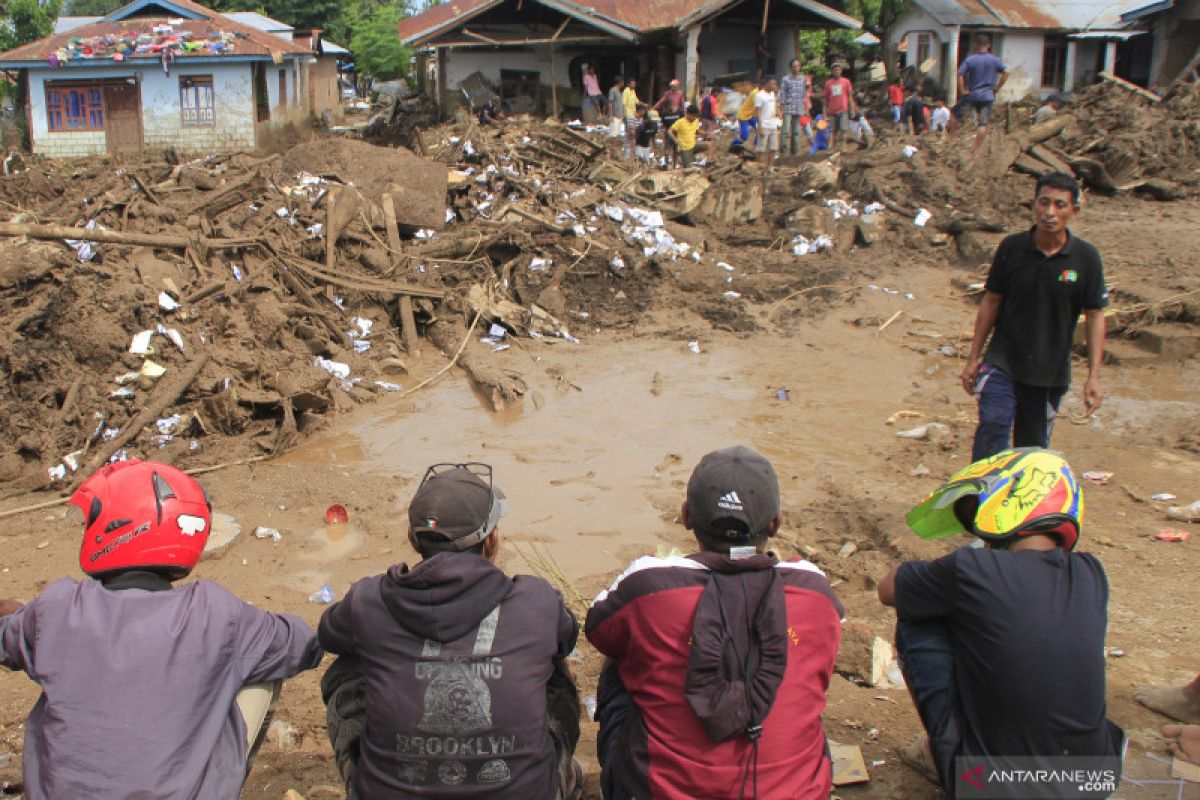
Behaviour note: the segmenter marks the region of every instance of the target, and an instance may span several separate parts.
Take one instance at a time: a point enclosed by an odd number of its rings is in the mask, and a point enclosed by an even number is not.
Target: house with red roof
[[[25,71],[28,87],[26,109],[33,152],[53,157],[72,157],[144,147],[171,147],[188,153],[255,147],[267,127],[309,116],[308,67],[316,63],[310,40],[293,41],[233,19],[190,0],[137,0],[110,14],[0,54],[0,69]]]
[[[841,0],[449,0],[398,22],[398,36],[404,45],[433,52],[435,85],[430,87],[444,111],[479,93],[481,81],[498,89],[505,102],[523,101],[527,109],[554,113],[553,105],[578,111],[583,96],[582,77],[587,66],[596,66],[602,92],[607,90],[616,76],[639,78],[640,99],[655,101],[675,77],[681,81],[686,98],[697,99],[703,86],[753,74],[761,67],[768,73],[784,73],[795,54],[797,29],[862,27],[860,21],[844,12]]]

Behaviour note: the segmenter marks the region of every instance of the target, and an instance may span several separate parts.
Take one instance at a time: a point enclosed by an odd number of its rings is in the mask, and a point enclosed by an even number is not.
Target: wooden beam
[[[1098,75],[1102,79],[1112,82],[1122,87],[1142,96],[1155,103],[1160,102],[1161,98],[1153,93],[1124,79],[1111,74],[1105,71],[1101,71]]]
[[[558,40],[563,32],[567,26],[571,21],[571,17],[565,17],[551,38],[556,41]]]
[[[464,35],[480,40],[489,44],[496,45],[501,43],[499,41],[475,32],[465,27],[463,27],[462,31]]]
[[[557,40],[549,38],[499,39],[492,45],[479,41],[452,40],[437,42],[431,45],[438,48],[459,48],[492,46],[497,47],[512,47],[553,44],[590,43],[600,43],[625,44],[620,40],[606,35],[581,35],[564,37]]]

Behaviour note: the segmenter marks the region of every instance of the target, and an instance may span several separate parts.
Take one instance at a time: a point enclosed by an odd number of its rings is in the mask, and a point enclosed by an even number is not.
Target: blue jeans
[[[962,739],[956,706],[953,641],[947,624],[941,621],[914,622],[901,620],[896,623],[895,643],[902,671],[920,718],[929,738],[931,752],[942,784],[953,798],[954,759],[961,749]]]
[[[992,365],[985,364],[981,368],[975,389],[979,412],[979,423],[975,434],[972,453],[972,462],[989,457],[1011,447],[1048,447],[1059,405],[1067,387],[1043,387],[1031,386],[1013,381],[1007,373]]]
[[[732,147],[741,146],[750,138],[751,132],[757,132],[757,118],[752,118],[749,120],[739,120],[739,133],[734,139],[731,144]]]

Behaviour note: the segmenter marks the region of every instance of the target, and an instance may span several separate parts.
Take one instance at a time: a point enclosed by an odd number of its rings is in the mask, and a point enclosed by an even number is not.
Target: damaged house
[[[310,116],[315,104],[336,103],[336,65],[323,68],[321,53],[313,50],[317,35],[293,36],[261,29],[187,0],[137,0],[107,16],[63,24],[50,36],[0,54],[0,70],[23,70],[27,83],[26,113],[33,153],[56,157],[72,157],[147,146],[174,148],[181,151],[207,151],[254,147],[268,127]],[[315,86],[315,81],[329,82],[326,73],[333,74],[333,89]]]
[[[1010,76],[999,97],[1007,102],[1027,97],[1044,97],[1057,92],[1067,92],[1095,82],[1102,71],[1142,85],[1148,84],[1156,39],[1127,13],[1145,5],[1147,0],[1007,0],[1001,4],[984,0],[911,0],[908,12],[891,28],[895,43],[905,52],[905,64],[932,79],[947,92],[948,103],[956,100],[955,76],[959,64],[972,52],[975,33],[988,33],[992,40],[992,51],[1006,62]]]
[[[618,75],[640,79],[639,95],[644,99],[657,98],[672,78],[679,77],[689,100],[698,97],[701,85],[737,75],[752,75],[760,66],[768,73],[783,72],[794,54],[797,28],[860,28],[860,22],[833,3],[804,0],[597,0],[587,3],[564,0],[452,0],[400,21],[397,31],[403,44],[432,51],[436,60],[435,84],[429,88],[443,110],[458,102],[480,79],[496,87],[515,110],[551,113],[562,107],[579,108],[582,98],[582,76],[586,65],[594,65],[604,91]]]

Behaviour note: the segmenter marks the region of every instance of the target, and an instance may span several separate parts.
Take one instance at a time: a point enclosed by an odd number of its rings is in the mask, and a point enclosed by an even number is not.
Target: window
[[[46,97],[48,128],[50,132],[104,131],[104,108],[103,91],[101,86],[48,84],[46,86]]]
[[[180,78],[180,103],[182,111],[182,125],[187,126],[213,126],[215,122],[213,83],[211,76],[186,76]]]
[[[1042,86],[1049,87],[1062,88],[1065,80],[1067,41],[1064,36],[1053,36],[1047,35],[1044,40],[1044,45],[1042,69]]]
[[[932,34],[928,33],[917,33],[916,58],[915,64],[919,70],[924,63],[930,58],[932,47]]]

